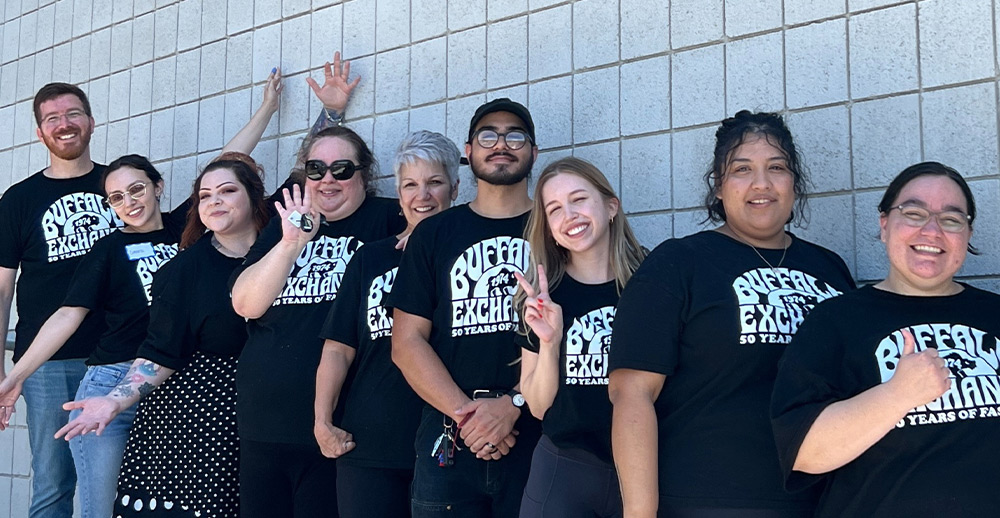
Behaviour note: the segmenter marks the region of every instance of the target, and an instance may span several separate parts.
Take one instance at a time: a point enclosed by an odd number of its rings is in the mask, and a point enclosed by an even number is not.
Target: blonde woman
[[[527,334],[518,337],[522,348],[521,391],[533,415],[542,421],[543,435],[534,452],[531,469],[521,504],[520,517],[621,517],[621,499],[611,453],[611,406],[607,391],[607,358],[616,305],[621,291],[645,255],[628,224],[620,201],[603,174],[591,163],[572,157],[556,161],[543,170],[536,185],[533,208],[525,234],[532,251],[528,280],[516,273],[520,286],[516,300]]]

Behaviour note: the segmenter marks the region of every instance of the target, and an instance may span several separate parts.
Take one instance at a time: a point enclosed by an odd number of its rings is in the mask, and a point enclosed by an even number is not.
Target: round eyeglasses
[[[124,193],[119,191],[114,192],[107,194],[106,203],[111,207],[116,208],[121,207],[125,202],[125,198],[126,194],[134,200],[138,200],[143,197],[146,193],[148,182],[143,182],[139,181],[129,186]]]
[[[518,130],[513,130],[506,133],[499,133],[491,129],[480,129],[474,135],[477,143],[482,147],[487,149],[492,148],[497,144],[501,137],[503,138],[506,146],[512,150],[517,150],[522,148],[530,139],[525,132]]]

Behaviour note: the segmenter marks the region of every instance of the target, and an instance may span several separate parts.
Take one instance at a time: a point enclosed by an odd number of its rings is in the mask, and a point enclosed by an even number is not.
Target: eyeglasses
[[[87,118],[87,114],[85,112],[78,110],[71,110],[64,113],[53,114],[49,115],[42,120],[42,122],[45,126],[50,127],[58,126],[60,124],[64,117],[72,124],[78,125]]]
[[[903,217],[903,221],[906,225],[917,228],[922,228],[929,222],[931,217],[934,217],[943,231],[951,233],[961,233],[970,227],[971,216],[960,211],[953,210],[949,210],[938,212],[934,212],[922,207],[914,205],[901,205],[892,208],[889,210],[899,210]]]
[[[492,148],[496,145],[502,136],[506,146],[512,150],[517,150],[522,148],[530,139],[525,132],[518,130],[513,130],[506,133],[499,133],[490,129],[480,129],[474,135],[478,144],[482,147],[487,149]]]
[[[121,207],[125,202],[125,195],[127,195],[134,200],[138,200],[146,194],[148,183],[139,181],[133,184],[128,187],[125,193],[118,191],[107,194],[106,203],[111,207],[116,208]]]
[[[356,165],[350,160],[336,160],[328,165],[324,162],[320,160],[309,160],[305,162],[305,174],[308,179],[316,181],[321,181],[329,170],[335,180],[342,181],[350,179],[360,167]]]

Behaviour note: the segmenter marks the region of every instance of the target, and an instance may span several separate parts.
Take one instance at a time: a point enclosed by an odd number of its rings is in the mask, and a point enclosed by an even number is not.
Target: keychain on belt
[[[443,427],[443,432],[435,441],[430,455],[437,458],[439,467],[451,467],[454,463],[454,455],[456,450],[461,450],[457,443],[454,433],[455,429],[454,421],[447,416],[444,416],[442,425]]]

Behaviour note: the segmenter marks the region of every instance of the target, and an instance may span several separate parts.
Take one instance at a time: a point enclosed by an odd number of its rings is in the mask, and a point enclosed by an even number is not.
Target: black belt
[[[471,399],[475,400],[480,399],[493,399],[502,397],[508,394],[507,390],[476,389],[471,392]]]

